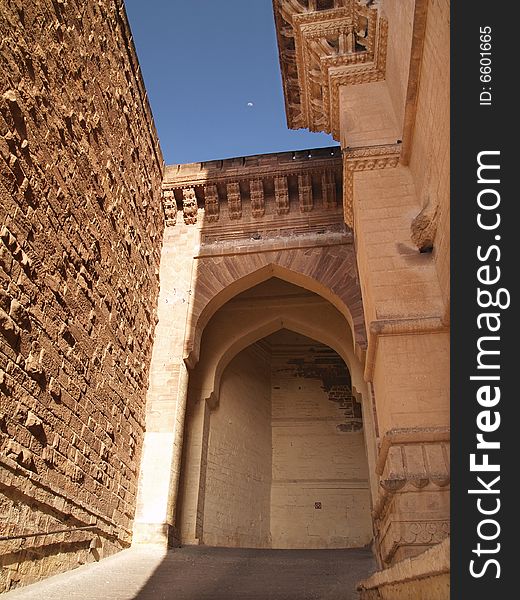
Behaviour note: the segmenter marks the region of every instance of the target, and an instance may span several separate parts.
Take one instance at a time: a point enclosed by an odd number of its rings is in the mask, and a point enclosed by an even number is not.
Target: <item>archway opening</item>
[[[371,504],[364,417],[361,394],[353,385],[351,370],[338,351],[341,341],[333,348],[322,340],[345,339],[345,346],[350,347],[346,320],[334,321],[336,309],[312,292],[273,278],[237,296],[220,309],[208,325],[202,339],[200,362],[190,378],[189,401],[186,428],[179,522],[183,542],[216,546],[286,548],[337,548],[362,547],[372,539]],[[323,329],[320,341],[303,333],[322,330],[313,328],[312,315]],[[219,357],[228,355],[230,346],[236,348],[217,377]],[[248,343],[241,346],[238,332],[243,330]],[[237,337],[236,345],[226,339]],[[255,321],[260,323],[256,336]],[[267,316],[267,328],[262,325]]]

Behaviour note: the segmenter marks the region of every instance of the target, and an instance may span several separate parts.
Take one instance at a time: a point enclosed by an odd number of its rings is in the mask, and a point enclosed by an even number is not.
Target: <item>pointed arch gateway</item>
[[[148,394],[147,419],[134,537],[136,541],[171,537],[195,540],[204,538],[202,499],[219,496],[205,488],[203,459],[213,426],[231,403],[223,391],[229,390],[229,374],[247,348],[255,347],[258,356],[251,369],[263,370],[265,381],[272,377],[260,349],[274,332],[266,331],[262,340],[255,324],[259,314],[265,321],[257,327],[283,328],[288,323],[328,352],[337,351],[333,360],[348,363],[350,394],[355,390],[362,401],[366,431],[373,432],[372,415],[360,365],[365,360],[366,338],[363,308],[352,229],[345,225],[341,203],[343,162],[335,147],[299,153],[280,153],[180,166],[167,170],[162,190],[177,208],[177,219],[170,219],[165,231],[157,328]],[[258,285],[269,285],[275,278],[280,286],[294,286],[288,296],[280,289],[277,298],[252,298]],[[371,462],[370,473],[375,473],[373,433],[364,453]],[[200,204],[195,214],[193,203],[184,202],[186,189]],[[324,321],[326,313],[336,312],[334,328]],[[215,325],[228,311],[235,311],[227,324]],[[236,510],[232,507],[220,507],[220,512],[231,516]],[[362,486],[368,494],[367,475],[362,476]],[[303,304],[308,307],[306,315],[297,315]],[[163,489],[157,494],[157,480],[164,481]],[[322,386],[315,377],[314,384],[319,395]],[[207,365],[212,363],[214,374],[208,376]],[[240,403],[230,421],[242,412]],[[343,460],[331,455],[329,464]],[[243,396],[248,397],[248,389],[243,389]],[[212,347],[216,354],[209,358]],[[308,384],[313,378],[303,377]]]
[[[355,352],[352,333],[346,318],[332,303],[316,293],[277,277],[266,277],[264,281],[236,294],[216,310],[208,321],[201,337],[199,361],[190,374],[178,521],[183,542],[215,545],[279,547],[338,547],[361,546],[370,541],[372,529],[370,513],[373,468],[367,466],[376,463],[372,416],[361,363]],[[327,360],[349,380],[326,391],[320,369],[327,368]],[[347,426],[339,423],[347,411],[347,403],[350,410],[362,410],[364,429],[349,432]],[[289,528],[300,519],[302,535]],[[289,334],[290,344],[279,343]],[[289,460],[286,455],[292,447],[295,451]],[[349,398],[342,404],[341,393]],[[286,495],[296,494],[290,501]]]
[[[228,301],[239,294],[273,277],[283,280],[313,292],[327,300],[344,316],[353,334],[353,345],[359,357],[366,350],[367,342],[361,293],[357,273],[355,256],[352,244],[294,249],[290,252],[284,251],[211,257],[205,257],[197,262],[194,287],[191,293],[184,353],[185,361],[189,368],[193,368],[199,360],[201,337],[205,327],[213,315]]]

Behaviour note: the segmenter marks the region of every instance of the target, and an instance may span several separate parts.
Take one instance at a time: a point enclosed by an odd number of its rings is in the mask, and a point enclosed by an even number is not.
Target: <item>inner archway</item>
[[[352,369],[359,375],[360,369],[352,352],[351,335],[346,321],[332,305],[312,292],[274,278],[234,297],[215,314],[203,334],[200,361],[190,376],[178,523],[183,543],[197,543],[215,546],[283,548],[344,548],[365,546],[372,539],[370,470],[371,412],[364,407],[366,391],[360,381],[353,384]],[[248,345],[240,342],[241,331]]]
[[[280,548],[337,548],[365,546],[372,536],[367,462],[363,438],[361,405],[353,395],[349,371],[339,355],[327,346],[294,332],[282,329],[241,351],[228,365],[222,376],[219,406],[210,414],[207,460],[206,488],[203,518],[203,543],[216,546],[254,546]]]

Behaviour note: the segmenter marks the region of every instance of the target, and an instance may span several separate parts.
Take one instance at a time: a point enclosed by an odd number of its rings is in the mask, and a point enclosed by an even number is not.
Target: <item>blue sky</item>
[[[193,162],[230,157],[338,145],[330,136],[302,130],[295,131],[287,129],[271,0],[124,0],[166,164]]]

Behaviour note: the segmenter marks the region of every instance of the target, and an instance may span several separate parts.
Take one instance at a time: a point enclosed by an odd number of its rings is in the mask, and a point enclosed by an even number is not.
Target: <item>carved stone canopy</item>
[[[321,131],[332,134],[335,139],[339,141],[339,86],[379,81],[385,78],[386,56],[387,22],[381,13],[378,2],[373,0],[273,0],[275,18],[288,126],[293,129],[306,128],[312,131]]]

